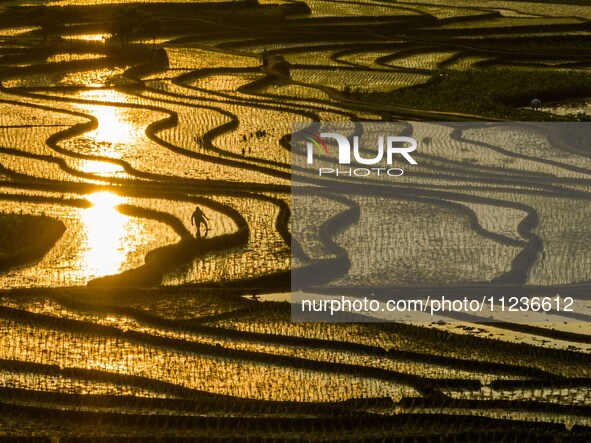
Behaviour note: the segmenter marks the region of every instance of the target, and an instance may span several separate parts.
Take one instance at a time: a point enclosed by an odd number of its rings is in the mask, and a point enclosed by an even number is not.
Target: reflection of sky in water
[[[0,288],[83,285],[93,278],[114,274],[141,266],[147,253],[157,247],[177,241],[178,237],[167,225],[151,220],[126,216],[116,210],[117,205],[125,202],[125,199],[109,192],[101,192],[86,196],[93,206],[85,209],[49,204],[28,204],[0,201],[0,212],[18,212],[22,209],[25,214],[44,214],[60,220],[66,225],[66,232],[51,250],[38,263],[25,267],[9,271],[0,278]]]

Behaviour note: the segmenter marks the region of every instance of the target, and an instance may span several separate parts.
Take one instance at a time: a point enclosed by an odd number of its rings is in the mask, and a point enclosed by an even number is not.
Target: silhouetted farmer
[[[201,238],[201,225],[202,223],[205,227],[206,232],[209,229],[206,220],[209,220],[198,206],[197,206],[191,217],[191,223],[196,226],[196,238]]]
[[[262,54],[262,64],[265,69],[268,65],[269,59],[269,55],[266,49],[265,49]]]

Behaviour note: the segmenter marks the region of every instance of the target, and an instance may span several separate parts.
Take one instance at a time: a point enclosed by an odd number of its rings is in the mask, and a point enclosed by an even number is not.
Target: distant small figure
[[[245,151],[246,153],[244,146],[242,149],[242,156],[245,156]]]
[[[266,49],[264,49],[264,51],[262,53],[262,64],[264,68],[267,68],[269,61],[269,55]]]
[[[539,99],[536,98],[531,101],[531,106],[532,110],[536,110],[542,107],[542,103],[540,99]]]
[[[196,238],[201,238],[201,223],[205,226],[206,233],[209,229],[206,220],[210,220],[208,218],[198,206],[197,206],[191,217],[191,221],[192,225],[196,226],[196,235],[195,233]]]

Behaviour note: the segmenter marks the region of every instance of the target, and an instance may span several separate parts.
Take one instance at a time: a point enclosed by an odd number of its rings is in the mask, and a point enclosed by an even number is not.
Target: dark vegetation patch
[[[10,214],[0,214],[0,270],[5,270],[13,267],[22,265],[42,258],[48,250],[52,248],[65,231],[65,227],[62,222],[56,220],[46,216],[37,216]]]
[[[532,53],[534,58],[538,58],[541,56],[553,58],[563,58],[573,57],[573,59],[590,59],[591,41],[587,36],[579,35],[542,35],[532,36],[517,35],[489,36],[483,35],[482,38],[456,39],[455,43],[462,42],[478,48],[480,50],[502,51],[512,53],[517,53],[521,57]]]
[[[543,103],[562,100],[591,96],[591,73],[583,71],[574,71],[533,69],[498,69],[491,68],[479,70],[470,70],[462,72],[444,72],[435,80],[423,86],[391,91],[384,93],[363,94],[365,99],[372,102],[437,111],[448,111],[470,113],[499,118],[524,121],[559,120],[573,120],[573,116],[562,117],[520,108],[529,106],[533,98],[541,99]],[[581,120],[587,116],[579,116]]]

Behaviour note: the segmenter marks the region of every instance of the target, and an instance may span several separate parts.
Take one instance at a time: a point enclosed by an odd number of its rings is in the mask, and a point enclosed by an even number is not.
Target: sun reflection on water
[[[82,259],[85,272],[87,278],[118,273],[126,258],[126,248],[123,240],[126,234],[129,218],[118,212],[116,207],[125,201],[124,198],[110,192],[97,192],[86,197],[94,205],[83,211],[81,219],[85,226],[86,238],[86,249]]]
[[[74,40],[79,40],[95,42],[100,41],[104,41],[106,38],[106,36],[102,34],[82,34],[80,35],[74,35],[70,38]]]
[[[133,125],[128,119],[125,110],[116,107],[102,106],[96,109],[94,113],[99,123],[97,129],[88,135],[98,141],[102,142],[123,144],[132,141],[135,135],[135,129]],[[108,154],[103,152],[103,155]]]
[[[84,172],[89,173],[95,174],[103,176],[123,173],[125,172],[123,167],[119,165],[103,161],[99,161],[87,160],[82,163],[82,168]]]

